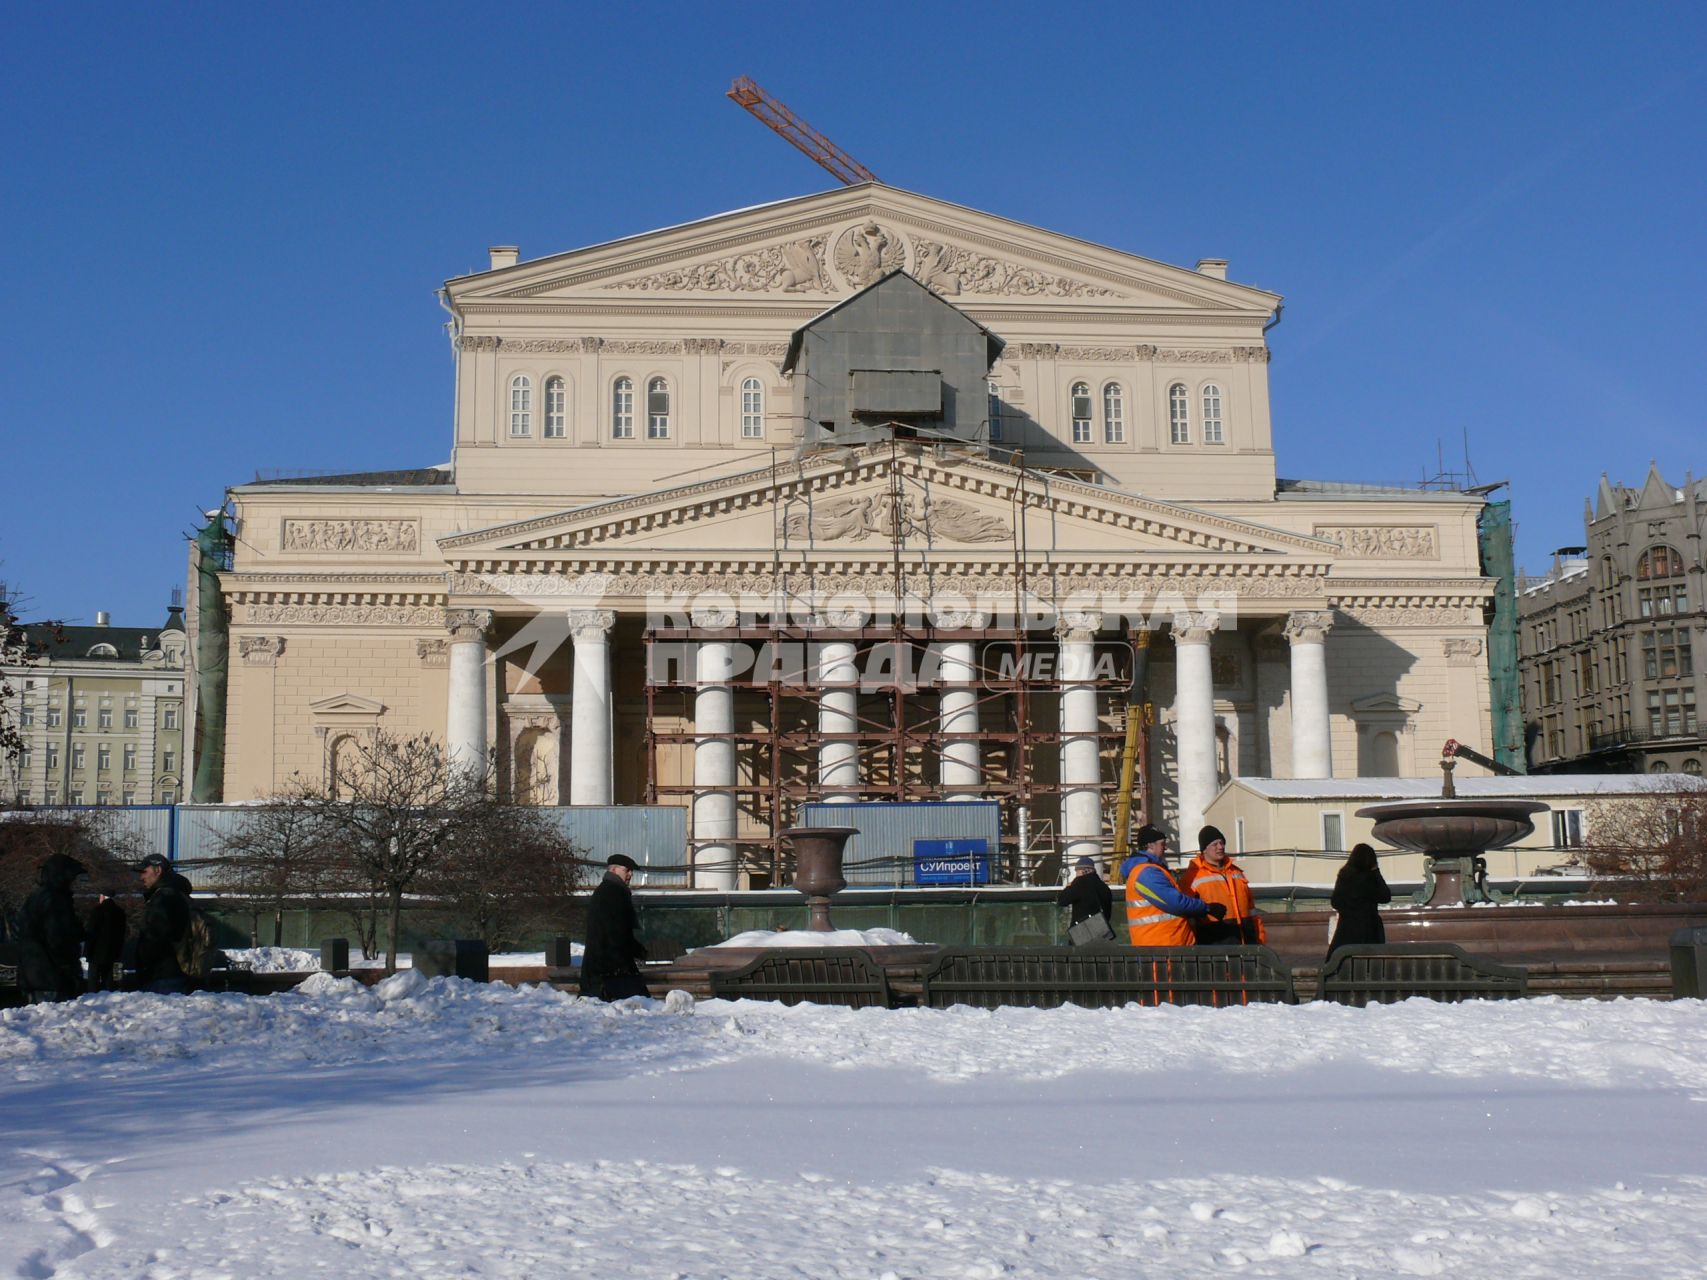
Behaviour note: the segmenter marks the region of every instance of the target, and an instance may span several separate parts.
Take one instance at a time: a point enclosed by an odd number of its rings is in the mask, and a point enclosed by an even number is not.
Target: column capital
[[[1060,639],[1070,641],[1092,640],[1103,625],[1104,616],[1100,611],[1067,609],[1057,613],[1056,624],[1056,634]]]
[[[818,625],[835,630],[857,630],[865,626],[869,616],[866,610],[860,607],[845,606],[843,607],[829,607],[816,611],[815,620]]]
[[[614,625],[616,615],[614,610],[586,609],[567,610],[567,622],[573,639],[577,642],[596,641],[604,638]]]
[[[445,624],[454,642],[482,641],[493,624],[494,616],[492,610],[472,608],[452,608],[445,611]]]
[[[989,624],[989,614],[969,608],[946,606],[932,606],[930,616],[933,627],[942,630],[984,630]]]
[[[1209,643],[1211,637],[1220,627],[1220,617],[1217,611],[1209,610],[1197,611],[1181,610],[1173,613],[1172,626],[1175,643]]]
[[[693,628],[700,630],[727,630],[735,627],[739,620],[739,614],[734,608],[714,607],[691,610],[690,618]]]
[[[1293,611],[1289,614],[1283,630],[1284,636],[1294,644],[1307,643],[1324,644],[1326,634],[1333,624],[1333,613],[1327,610]]]

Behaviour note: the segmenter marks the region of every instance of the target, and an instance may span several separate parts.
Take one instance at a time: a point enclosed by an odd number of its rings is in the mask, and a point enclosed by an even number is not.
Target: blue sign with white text
[[[914,882],[919,885],[972,885],[989,883],[989,841],[985,838],[934,839],[916,838],[913,843],[914,865]]]

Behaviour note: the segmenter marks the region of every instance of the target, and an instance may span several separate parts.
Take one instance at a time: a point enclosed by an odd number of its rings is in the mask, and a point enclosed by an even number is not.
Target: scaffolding
[[[1014,456],[1013,626],[966,629],[910,621],[929,597],[916,586],[930,576],[929,550],[908,543],[922,533],[911,513],[928,506],[928,494],[909,494],[900,468],[891,466],[886,508],[894,595],[886,622],[839,629],[820,616],[813,549],[790,544],[786,531],[803,498],[782,499],[782,479],[790,467],[773,457],[773,594],[767,624],[715,629],[648,626],[643,634],[645,669],[645,801],[690,805],[696,792],[689,758],[696,743],[722,740],[734,744],[738,824],[748,835],[736,835],[738,865],[756,883],[784,884],[784,851],[777,835],[795,823],[804,803],[829,799],[904,802],[994,799],[1002,805],[1005,865],[1018,868],[1028,852],[1028,831],[1058,829],[1061,672],[1038,657],[1056,647],[1022,626],[1032,573],[1024,512],[1047,500],[1047,477],[1027,470],[1022,456]],[[731,733],[701,733],[694,724],[694,647],[705,641],[742,643],[752,658],[732,679],[715,682],[733,690],[736,727]],[[1105,714],[1128,689],[1131,673],[1099,667],[1072,682],[1095,687],[1098,697],[1099,788],[1108,795],[1126,732]],[[849,684],[821,682],[821,656],[826,645],[851,646],[857,694],[851,732],[822,730],[819,706],[825,693],[847,692]],[[976,746],[978,782],[945,785],[938,768],[948,749],[962,742]],[[818,765],[823,747],[852,743],[855,781],[822,782]],[[972,645],[973,678],[952,683],[941,678],[941,646],[958,642]],[[974,693],[954,717],[976,715],[976,730],[945,731],[941,694],[956,689]],[[1140,769],[1138,814],[1150,812],[1148,769]]]

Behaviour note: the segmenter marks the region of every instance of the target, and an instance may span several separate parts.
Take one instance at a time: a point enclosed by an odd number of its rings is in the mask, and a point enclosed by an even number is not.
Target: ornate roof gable
[[[848,296],[894,270],[905,270],[938,293],[966,305],[1002,301],[1096,304],[1268,314],[1279,300],[1276,295],[879,184],[866,184],[744,210],[451,281],[452,299],[471,308],[531,300],[600,298],[613,304],[664,297],[736,300],[760,296],[827,303]]]
[[[1283,558],[1326,566],[1339,550],[1333,543],[1119,491],[967,456],[939,455],[931,448],[881,445],[830,453],[773,471],[769,468],[443,538],[438,547],[451,563],[523,558],[551,559],[602,552],[693,555],[719,551],[766,558],[776,551],[888,555],[898,532],[906,548],[945,547],[1003,557],[1059,549],[1223,559],[1230,557]],[[1027,512],[1023,530],[1017,534],[1019,512]]]

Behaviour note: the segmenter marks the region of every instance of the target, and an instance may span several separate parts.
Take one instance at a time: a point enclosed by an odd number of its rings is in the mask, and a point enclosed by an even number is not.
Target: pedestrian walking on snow
[[[75,999],[82,991],[81,962],[83,931],[74,907],[71,884],[88,870],[82,862],[63,853],[50,854],[38,871],[38,888],[29,895],[19,912],[16,939],[18,947],[18,977],[20,988],[30,1004],[59,1002]]]
[[[1391,902],[1392,893],[1383,876],[1373,847],[1366,843],[1358,843],[1353,849],[1338,873],[1330,903],[1338,915],[1338,922],[1331,940],[1328,959],[1342,946],[1362,944],[1385,944],[1385,931],[1378,907]]]
[[[1100,942],[1112,942],[1116,936],[1111,922],[1112,891],[1101,875],[1093,859],[1085,855],[1076,861],[1074,877],[1058,892],[1057,905],[1070,907],[1069,937],[1074,945],[1090,945]]]
[[[186,878],[172,870],[169,861],[158,853],[146,856],[138,866],[144,892],[145,903],[136,946],[137,981],[142,990],[164,994],[180,994],[189,992],[190,984],[179,963],[178,950],[191,925],[190,884]]]
[[[640,974],[639,964],[648,954],[639,937],[638,917],[634,907],[630,883],[638,864],[626,855],[616,854],[608,858],[605,876],[592,893],[587,912],[587,938],[581,966],[580,994],[608,1001],[651,995]]]
[[[103,893],[90,913],[86,926],[88,969],[88,990],[92,993],[116,989],[115,970],[121,958],[127,931],[126,913],[113,898]]]

